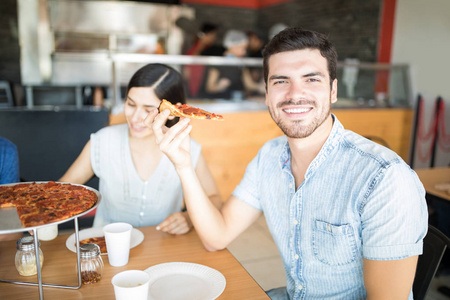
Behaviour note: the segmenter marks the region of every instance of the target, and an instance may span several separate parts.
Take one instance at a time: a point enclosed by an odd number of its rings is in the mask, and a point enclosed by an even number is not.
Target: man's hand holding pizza
[[[168,119],[171,112],[167,109],[158,114],[158,110],[155,110],[150,113],[144,121],[145,125],[152,128],[155,135],[156,143],[159,145],[162,152],[167,155],[174,165],[177,170],[188,168],[193,168],[190,153],[190,142],[189,135],[192,129],[192,125],[189,124],[190,118],[181,118],[179,122],[174,125],[170,128],[168,128],[164,125]]]

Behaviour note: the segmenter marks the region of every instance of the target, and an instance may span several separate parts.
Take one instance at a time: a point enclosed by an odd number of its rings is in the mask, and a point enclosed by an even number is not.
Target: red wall
[[[388,64],[391,62],[392,44],[394,27],[396,4],[396,0],[383,0],[381,10],[380,26],[378,42],[378,54],[377,61],[380,63],[384,63]],[[389,79],[389,72],[385,71],[380,71],[377,75],[375,91],[379,93],[388,93]]]
[[[283,3],[292,1],[294,0],[244,0],[246,1],[238,0],[182,0],[181,3],[192,4],[201,4],[221,6],[228,6],[244,8],[257,9],[265,7]]]

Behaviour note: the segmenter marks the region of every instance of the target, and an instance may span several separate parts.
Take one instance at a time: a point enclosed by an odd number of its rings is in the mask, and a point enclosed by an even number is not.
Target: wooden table
[[[450,201],[450,194],[445,191],[436,189],[436,184],[445,183],[450,183],[450,167],[441,167],[437,168],[417,169],[415,171],[419,177],[424,186],[427,193],[435,197],[445,201]]]
[[[107,256],[102,256],[105,265],[102,280],[96,284],[88,285],[83,285],[80,289],[72,290],[57,288],[43,287],[44,299],[62,299],[66,300],[75,299],[114,299],[114,292],[111,280],[114,275],[122,271],[135,269],[144,270],[154,265],[169,262],[188,262],[202,264],[220,271],[226,277],[226,286],[224,291],[218,299],[270,299],[262,289],[232,255],[228,250],[209,252],[205,250],[194,230],[185,235],[175,236],[156,231],[155,227],[138,228],[144,233],[144,241],[136,247],[131,249],[129,263],[122,267],[113,267],[109,265]],[[43,283],[69,285],[77,286],[78,282],[76,271],[76,253],[71,252],[65,245],[68,235],[62,235],[51,241],[41,241],[41,248],[44,254],[44,263],[42,271]],[[19,276],[14,266],[15,246],[15,241],[0,242],[0,278],[6,280],[32,281],[37,283],[37,276],[23,277]],[[0,282],[0,299],[11,299],[20,300],[39,299],[38,286],[26,286]]]

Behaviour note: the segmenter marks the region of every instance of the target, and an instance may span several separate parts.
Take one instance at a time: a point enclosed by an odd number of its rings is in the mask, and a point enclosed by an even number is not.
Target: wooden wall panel
[[[192,120],[193,129],[191,136],[202,145],[203,153],[213,175],[218,185],[222,198],[226,200],[243,177],[247,165],[255,156],[264,143],[283,134],[273,121],[267,111],[258,111],[256,112],[244,112],[224,114],[225,120],[221,122],[217,122],[197,120]],[[408,158],[413,111],[409,109],[334,109],[333,113],[337,116],[346,129],[352,130],[363,136],[382,139],[407,162]],[[125,121],[122,115],[111,117],[112,123],[119,123]]]
[[[193,130],[191,136],[202,145],[204,156],[218,185],[222,198],[226,200],[243,177],[247,164],[252,160],[265,142],[282,134],[281,130],[275,124],[266,110],[257,112],[248,112],[225,114],[225,122],[209,122],[198,120],[192,120]],[[333,112],[346,128],[365,136],[382,139],[407,162],[408,156],[413,111],[408,109],[379,109],[357,110],[335,110]]]
[[[214,122],[198,120],[192,120],[193,130],[191,136],[202,145],[203,153],[213,175],[217,183],[223,200],[226,200],[243,177],[247,164],[255,157],[258,151],[265,142],[283,134],[272,120],[268,112],[264,111],[257,112],[245,112],[229,114],[224,115],[225,120],[222,122]]]

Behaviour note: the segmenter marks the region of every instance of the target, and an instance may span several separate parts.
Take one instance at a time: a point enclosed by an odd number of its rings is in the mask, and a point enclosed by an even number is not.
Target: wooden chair
[[[428,232],[424,239],[423,254],[419,256],[413,287],[413,295],[415,300],[423,300],[425,297],[432,281],[439,267],[442,258],[447,248],[450,248],[450,239],[435,227],[429,225]]]

